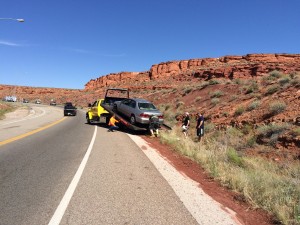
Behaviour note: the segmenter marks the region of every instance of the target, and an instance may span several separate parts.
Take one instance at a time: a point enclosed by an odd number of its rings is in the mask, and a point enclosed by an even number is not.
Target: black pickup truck
[[[64,116],[76,116],[77,110],[78,109],[74,106],[73,105],[71,102],[67,102],[66,104],[65,102],[64,109]]]

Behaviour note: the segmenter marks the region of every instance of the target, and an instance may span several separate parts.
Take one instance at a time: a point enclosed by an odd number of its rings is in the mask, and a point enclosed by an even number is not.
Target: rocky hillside
[[[172,61],[155,65],[152,66],[149,71],[137,73],[138,72],[122,72],[99,77],[99,78],[91,80],[85,85],[85,90],[95,90],[112,86],[122,85],[135,90],[138,89],[147,89],[168,88],[176,86],[176,82],[187,81],[194,81],[198,82],[202,80],[208,80],[216,78],[239,79],[250,79],[262,76],[269,72],[276,70],[280,71],[286,74],[296,71],[300,71],[300,54],[249,54],[245,56],[227,56],[219,58],[192,59],[190,60]],[[153,81],[156,80],[160,83],[165,83],[165,86],[153,86],[149,85],[149,81]]]
[[[51,99],[55,99],[58,104],[71,101],[80,106],[84,106],[103,96],[106,87],[115,87],[130,88],[132,97],[141,97],[153,101],[165,114],[165,118],[171,123],[175,124],[184,111],[189,111],[192,115],[199,111],[203,112],[208,125],[218,130],[224,130],[230,127],[236,127],[245,133],[243,138],[249,138],[247,146],[239,146],[250,154],[258,154],[254,147],[254,143],[267,147],[259,150],[260,154],[272,158],[286,158],[296,160],[300,160],[300,54],[250,54],[243,56],[226,56],[219,58],[210,58],[173,61],[152,65],[149,71],[139,72],[123,72],[105,75],[87,82],[84,90],[45,88],[40,88],[0,85],[0,98],[9,95],[16,95],[20,99],[24,98],[30,100],[41,99],[43,103],[49,104]],[[271,152],[270,149],[277,149]]]

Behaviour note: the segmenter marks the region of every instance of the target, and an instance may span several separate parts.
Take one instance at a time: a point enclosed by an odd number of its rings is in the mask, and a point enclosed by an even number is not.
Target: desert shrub
[[[259,87],[258,89],[258,84],[255,82],[251,82],[251,84],[246,88],[246,92],[245,93],[247,94],[252,93],[258,91]]]
[[[211,79],[213,80],[209,80],[209,85],[215,85],[221,83],[217,80]]]
[[[293,79],[298,75],[297,72],[291,72],[289,75],[291,79]]]
[[[261,93],[252,93],[249,95],[253,98],[257,99],[261,99],[262,97]]]
[[[162,114],[164,114],[164,119],[165,123],[171,126],[174,126],[175,125],[177,121],[176,120],[176,115],[174,111],[173,110],[170,110],[166,111]]]
[[[282,123],[284,124],[271,124],[262,126],[257,129],[257,137],[260,139],[264,138],[268,138],[269,140],[269,144],[273,146],[277,142],[278,138],[278,136],[291,127],[290,126],[290,125],[286,123]]]
[[[228,117],[229,116],[229,112],[226,111],[222,113],[223,116]]]
[[[251,125],[248,124],[244,125],[241,129],[242,133],[245,134],[245,135],[250,133],[252,129]]]
[[[296,87],[300,87],[300,76],[298,76],[300,75],[296,76],[292,79],[291,84],[292,85]]]
[[[237,95],[233,95],[231,96],[229,101],[233,101],[239,98],[238,97]]]
[[[210,97],[213,98],[217,98],[223,95],[223,92],[218,90],[219,91],[215,91],[211,93],[210,92]]]
[[[196,103],[197,102],[201,100],[202,98],[203,97],[199,96],[195,98]]]
[[[269,73],[269,74],[271,77],[278,78],[282,77],[283,75],[280,71],[274,70]]]
[[[280,88],[278,85],[273,85],[269,87],[266,92],[265,95],[270,95],[278,91]]]
[[[242,82],[241,79],[238,78],[233,80],[234,83],[239,85],[243,83]]]
[[[266,76],[262,77],[262,84],[265,85],[269,84],[275,80],[276,78],[275,77],[268,75],[270,76]]]
[[[196,89],[200,90],[208,86],[209,84],[209,82],[205,81],[203,82],[200,83],[200,84],[196,86]]]
[[[207,133],[208,133],[214,130],[215,128],[215,124],[214,124],[210,122],[206,122],[204,128],[204,132]]]
[[[242,137],[243,135],[243,133],[238,129],[234,127],[230,127],[226,130],[226,134],[230,137]]]
[[[254,135],[252,136],[251,136],[247,139],[246,146],[251,147],[253,147],[256,143],[256,136]]]
[[[237,151],[232,147],[228,147],[227,152],[227,158],[229,162],[237,166],[241,167],[243,166],[243,162],[242,158],[238,155]]]
[[[184,95],[183,93],[184,96],[189,93],[193,90],[192,87],[189,87],[184,89]]]
[[[170,109],[171,108],[171,104],[161,104],[157,105],[158,109],[162,111],[166,111]]]
[[[251,111],[258,108],[260,105],[261,104],[260,101],[256,100],[256,101],[251,102],[248,106],[246,110],[249,111]]]
[[[235,110],[234,115],[234,116],[238,116],[243,114],[245,110],[246,109],[242,106],[240,106]]]
[[[165,107],[165,111],[166,111],[171,108],[171,104],[166,104]]]
[[[177,152],[190,158],[201,165],[206,171],[223,185],[242,195],[246,201],[251,203],[253,207],[266,210],[276,217],[282,224],[299,224],[300,208],[299,200],[300,192],[300,188],[299,184],[300,180],[300,167],[299,163],[293,163],[283,164],[274,162],[260,157],[240,156],[238,151],[230,143],[226,144],[228,137],[219,131],[212,132],[206,135],[202,142],[201,146],[190,139],[182,139],[182,134],[179,128],[174,129],[170,132],[161,132],[160,140],[164,143],[171,145]],[[256,143],[254,137],[250,143]]]
[[[284,85],[289,83],[291,80],[289,77],[285,76],[285,77],[280,78],[278,81],[280,85]]]
[[[220,102],[219,98],[213,98],[211,99],[211,103],[214,107],[216,105]]]
[[[286,107],[286,104],[285,103],[280,101],[275,101],[277,102],[270,103],[269,108],[270,114],[272,115],[276,115],[284,111],[285,111]]]
[[[291,130],[291,135],[295,136],[295,137],[300,135],[300,127],[298,127]]]
[[[181,101],[180,101],[176,103],[176,108],[178,108],[184,105],[185,103]]]
[[[13,105],[5,103],[0,103],[0,119],[3,119],[5,114],[13,111],[17,108],[13,106]]]

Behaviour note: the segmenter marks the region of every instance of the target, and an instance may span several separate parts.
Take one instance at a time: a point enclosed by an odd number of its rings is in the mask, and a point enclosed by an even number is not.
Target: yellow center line
[[[7,144],[12,142],[26,137],[41,131],[53,126],[61,122],[66,119],[65,117],[61,119],[45,126],[32,131],[26,133],[9,139],[0,142],[0,146]]]

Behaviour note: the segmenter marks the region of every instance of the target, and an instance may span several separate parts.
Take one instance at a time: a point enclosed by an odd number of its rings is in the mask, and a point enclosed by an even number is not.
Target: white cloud
[[[3,45],[15,47],[21,46],[22,45],[12,42],[8,41],[0,40],[0,45]]]
[[[85,54],[92,53],[92,52],[82,49],[69,48],[68,50],[79,53],[84,53]]]

